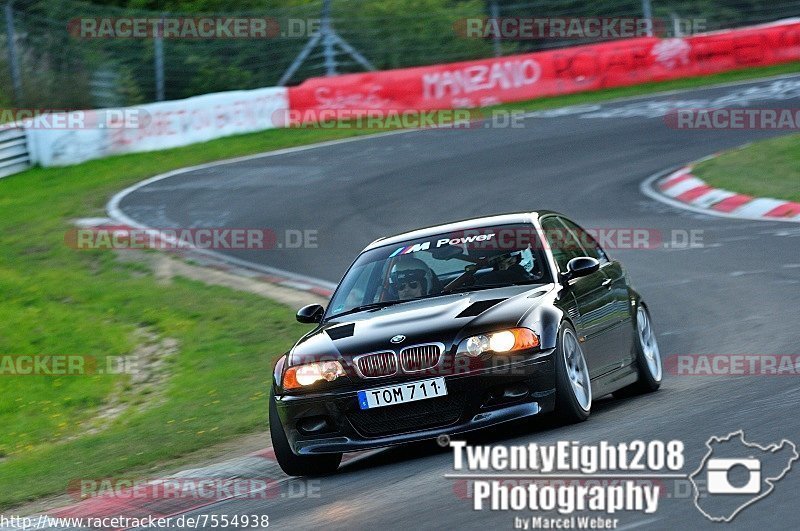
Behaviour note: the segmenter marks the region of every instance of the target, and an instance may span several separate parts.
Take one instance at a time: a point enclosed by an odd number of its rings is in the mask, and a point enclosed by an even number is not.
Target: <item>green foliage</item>
[[[491,43],[482,40],[461,38],[456,32],[454,27],[460,19],[485,17],[485,3],[481,0],[466,0],[455,2],[447,0],[386,0],[378,2],[367,0],[355,0],[346,2],[334,2],[335,28],[348,42],[367,56],[379,70],[488,57],[493,53]]]

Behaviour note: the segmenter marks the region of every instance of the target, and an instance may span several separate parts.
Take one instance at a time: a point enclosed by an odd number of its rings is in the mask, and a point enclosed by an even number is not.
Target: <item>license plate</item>
[[[446,385],[443,377],[406,383],[358,392],[359,405],[362,410],[399,404],[439,397],[447,395]]]

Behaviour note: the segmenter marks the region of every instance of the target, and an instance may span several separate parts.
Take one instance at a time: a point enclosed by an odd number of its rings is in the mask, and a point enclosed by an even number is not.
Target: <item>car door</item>
[[[610,258],[591,234],[567,218],[559,217],[560,221],[569,229],[576,234],[587,256],[597,259],[601,265],[601,271],[607,276],[604,282],[608,288],[613,306],[601,331],[607,337],[601,342],[607,351],[603,356],[607,359],[607,370],[612,370],[628,364],[632,359],[632,346],[633,338],[627,278],[621,263]]]
[[[593,379],[607,372],[611,363],[609,352],[608,338],[604,333],[608,327],[608,316],[613,310],[613,299],[610,292],[608,278],[601,269],[593,274],[570,280],[565,287],[573,298],[577,309],[577,315],[572,315],[588,364],[590,375]],[[556,215],[541,219],[542,228],[560,273],[566,273],[568,262],[575,257],[586,256],[586,252],[580,244],[575,234],[562,223]]]

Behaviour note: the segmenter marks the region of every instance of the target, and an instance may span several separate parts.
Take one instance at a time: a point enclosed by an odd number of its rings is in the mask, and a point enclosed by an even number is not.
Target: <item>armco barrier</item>
[[[640,38],[493,59],[311,79],[289,90],[289,102],[293,115],[312,120],[318,112],[329,109],[403,111],[443,109],[484,106],[550,96],[716,73],[742,68],[800,60],[800,19],[788,19],[765,25],[674,39]]]
[[[0,126],[0,178],[25,170],[31,166],[25,129],[20,127],[4,124]]]

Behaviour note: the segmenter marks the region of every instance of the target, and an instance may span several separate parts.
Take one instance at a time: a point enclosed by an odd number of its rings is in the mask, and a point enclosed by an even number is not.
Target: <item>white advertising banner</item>
[[[253,90],[216,93],[178,100],[117,109],[105,109],[60,113],[42,117],[26,128],[32,160],[43,166],[63,166],[118,154],[159,150],[203,142],[226,136],[269,129],[281,124],[281,119],[288,109],[287,90],[281,86]]]

